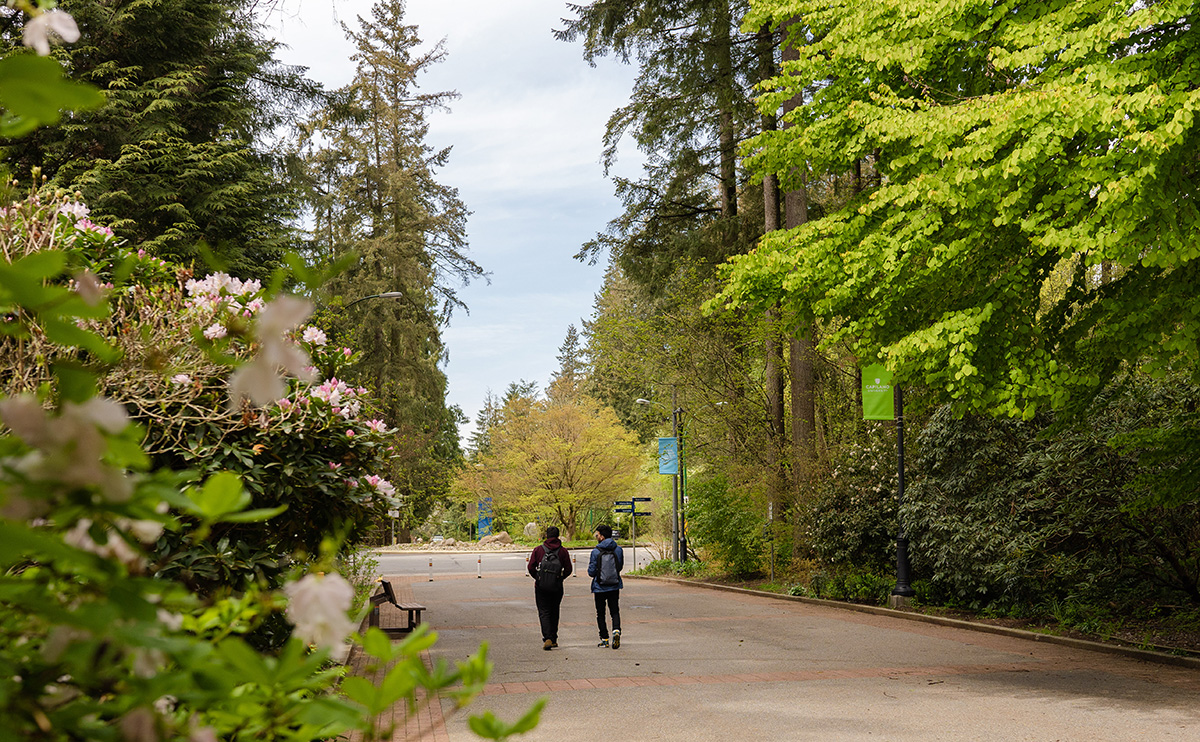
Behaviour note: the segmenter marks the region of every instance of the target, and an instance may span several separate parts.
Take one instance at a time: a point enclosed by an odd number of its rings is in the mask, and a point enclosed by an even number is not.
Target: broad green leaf
[[[63,110],[81,110],[102,107],[107,100],[97,88],[64,79],[62,66],[53,58],[17,53],[0,59],[0,106],[3,110],[3,116],[0,120],[0,136],[11,138],[21,136],[40,126],[57,122]]]
[[[52,364],[54,374],[58,382],[59,393],[63,400],[81,403],[96,395],[96,373],[79,363],[68,361],[59,361]]]
[[[272,508],[268,508],[248,510],[234,513],[226,513],[219,518],[223,522],[237,523],[256,522],[269,520],[279,515],[288,510],[289,506],[285,504]]]
[[[191,502],[197,507],[199,514],[211,520],[219,519],[230,514],[242,511],[251,501],[250,495],[244,490],[240,476],[232,472],[225,471],[214,474],[198,489],[191,490]]]

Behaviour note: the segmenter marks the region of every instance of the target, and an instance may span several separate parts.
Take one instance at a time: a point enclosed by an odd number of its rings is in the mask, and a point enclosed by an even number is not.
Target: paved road
[[[427,619],[441,637],[430,654],[453,662],[487,642],[495,665],[491,684],[470,709],[514,720],[540,696],[550,697],[540,726],[521,740],[635,740],[777,740],[927,742],[931,740],[1126,742],[1168,740],[1200,742],[1200,670],[1162,665],[1107,654],[845,610],[650,580],[627,579],[622,596],[623,642],[620,650],[598,649],[593,605],[586,580],[568,580],[558,650],[542,651],[530,579],[517,573],[476,576],[472,569],[458,575],[394,575],[392,583],[427,606]],[[423,722],[429,740],[472,741],[465,716],[446,704]]]

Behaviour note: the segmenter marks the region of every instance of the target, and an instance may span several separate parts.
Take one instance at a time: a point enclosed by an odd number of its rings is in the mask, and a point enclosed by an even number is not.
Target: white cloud
[[[591,69],[583,59],[580,45],[555,41],[552,32],[567,12],[565,2],[538,0],[407,0],[407,22],[416,26],[427,47],[444,39],[447,57],[419,81],[424,91],[455,90],[462,96],[451,104],[452,112],[431,115],[428,142],[432,147],[453,147],[450,162],[439,174],[439,181],[456,188],[473,215],[468,224],[472,256],[494,276],[491,286],[479,282],[459,291],[472,311],[457,312],[443,336],[448,349],[449,400],[473,420],[489,388],[500,395],[509,383],[523,379],[545,386],[558,364],[556,355],[569,325],[591,315],[593,298],[603,280],[603,265],[585,266],[570,257],[621,211],[600,164],[604,127],[613,110],[626,104],[636,70],[607,59]],[[371,0],[290,0],[278,18],[279,40],[293,48],[280,55],[285,62],[309,66],[311,76],[331,88],[347,84],[353,76],[352,45],[344,40],[338,20],[356,28],[356,16],[370,17]],[[622,151],[619,172],[634,173],[641,159],[631,146]]]

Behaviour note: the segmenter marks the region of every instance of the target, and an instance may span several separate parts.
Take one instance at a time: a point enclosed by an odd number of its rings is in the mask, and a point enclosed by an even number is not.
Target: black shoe
[[[597,647],[602,648],[608,648],[610,645],[608,639],[601,639],[597,646]]]
[[[619,648],[620,644],[621,633],[620,629],[615,629],[612,634],[611,647],[614,650]]]
[[[559,646],[556,640],[551,640],[551,648],[558,648]]]

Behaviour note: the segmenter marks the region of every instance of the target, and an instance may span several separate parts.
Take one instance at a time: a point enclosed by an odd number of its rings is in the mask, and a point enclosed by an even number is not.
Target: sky
[[[461,95],[448,112],[431,115],[427,143],[436,148],[452,147],[450,162],[437,173],[439,182],[458,189],[460,198],[473,213],[467,224],[471,257],[491,274],[490,284],[481,279],[458,291],[470,312],[456,311],[442,338],[447,348],[448,404],[459,406],[470,421],[459,429],[464,445],[489,389],[500,397],[511,382],[535,381],[543,391],[559,364],[556,356],[572,323],[579,329],[592,316],[594,296],[601,289],[607,255],[592,267],[571,257],[622,211],[600,163],[604,128],[610,113],[628,102],[636,70],[611,59],[600,59],[594,69],[583,60],[581,44],[556,41],[552,32],[568,13],[564,0],[407,0],[406,23],[417,26],[425,49],[442,39],[448,57],[418,81],[423,91],[455,90]],[[370,18],[371,0],[285,0],[270,20],[278,41],[288,46],[277,54],[282,62],[309,67],[308,76],[332,89],[347,84],[353,76],[352,45],[344,38],[339,21],[357,30],[357,17]],[[641,163],[635,148],[625,147],[614,173],[633,175]]]

